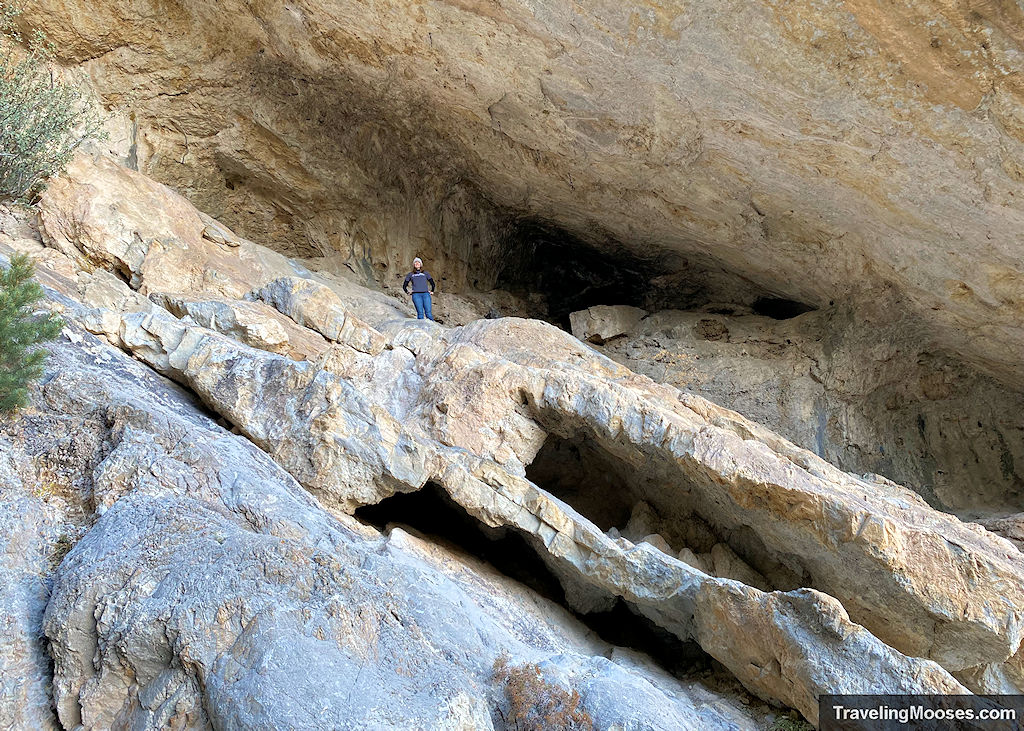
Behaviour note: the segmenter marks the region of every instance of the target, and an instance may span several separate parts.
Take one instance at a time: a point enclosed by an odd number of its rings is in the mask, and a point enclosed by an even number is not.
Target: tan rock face
[[[882,296],[876,303],[853,310],[837,306],[783,321],[741,312],[731,315],[666,310],[650,315],[630,334],[598,349],[632,370],[733,409],[843,469],[861,474],[876,473],[915,490],[932,505],[970,520],[1018,512],[1024,486],[1024,439],[1017,425],[1024,406],[1024,395],[914,341],[920,334],[919,322],[895,315],[891,298]]]
[[[332,341],[343,343],[359,351],[372,355],[378,355],[386,345],[385,337],[347,310],[339,297],[327,286],[310,280],[297,277],[285,277],[274,280],[254,294],[293,320],[296,324],[313,329]]]
[[[516,236],[508,231],[506,212],[570,232],[598,245],[613,241],[644,257],[671,250],[812,305],[855,298],[884,282],[944,345],[1003,380],[1024,384],[1017,354],[1024,349],[1024,278],[1019,256],[1024,219],[1024,95],[1019,78],[1021,11],[1013,2],[903,0],[884,9],[860,0],[831,5],[740,1],[680,6],[601,2],[584,6],[507,0],[353,6],[315,0],[207,3],[188,0],[151,14],[124,0],[91,3],[42,0],[29,8],[25,24],[46,30],[68,61],[83,63],[108,101],[131,99],[138,121],[134,157],[141,169],[175,186],[205,209],[248,234],[288,252],[341,252],[361,273],[390,280],[415,253],[426,255],[434,274],[489,287],[502,273],[495,263]]]
[[[209,218],[202,215],[182,196],[147,177],[117,165],[108,158],[77,155],[65,174],[51,183],[40,203],[40,231],[47,244],[90,268],[101,265],[116,273],[142,293],[199,291],[238,298],[278,276],[297,273],[287,259],[250,242],[236,246],[215,243],[202,236]]]
[[[198,325],[227,334],[247,345],[269,351],[288,355],[298,360],[312,359],[327,349],[329,345],[325,339],[306,328],[298,326],[291,320],[264,303],[232,300],[194,300],[187,297],[158,293],[150,296],[178,318],[187,317]]]
[[[848,474],[737,413],[633,372],[548,323],[514,318],[475,321],[458,328],[393,317],[395,310],[367,289],[315,274],[248,241],[236,247],[257,264],[237,272],[222,263],[198,213],[181,219],[202,224],[181,229],[157,212],[146,221],[134,206],[93,206],[93,198],[116,199],[115,191],[82,193],[92,176],[119,185],[151,186],[141,175],[84,163],[43,201],[43,226],[54,253],[45,280],[67,317],[135,356],[135,362],[74,330],[59,352],[64,366],[42,389],[49,408],[66,411],[88,394],[121,443],[92,474],[95,507],[119,527],[83,543],[122,567],[123,534],[134,523],[164,562],[182,560],[172,546],[201,533],[219,546],[224,539],[193,510],[203,499],[246,516],[244,523],[306,536],[330,511],[349,513],[408,493],[432,491],[457,506],[479,531],[518,536],[549,570],[575,612],[602,611],[619,602],[683,642],[696,643],[758,697],[798,708],[812,722],[822,692],[957,692],[1018,687],[1024,617],[1024,562],[1013,543],[930,507],[915,493],[885,479]],[[77,559],[60,618],[48,625],[63,658],[57,670],[62,721],[103,728],[125,701],[123,677],[111,666],[93,689],[94,649],[110,627],[95,620],[101,602],[77,587],[99,584],[79,572],[98,561]],[[161,380],[154,413],[137,394],[143,387],[105,384],[103,368],[117,368],[142,385],[157,381],[140,362],[178,382],[245,438],[214,432],[187,440],[161,409],[207,424]],[[259,504],[274,511],[268,456],[316,499],[304,498],[306,528],[292,527],[235,503],[244,490],[257,489]],[[154,508],[172,497],[194,501],[155,534],[149,518],[115,523],[141,501]],[[328,345],[303,362],[270,346],[303,331]],[[320,582],[307,571],[273,570],[301,595]],[[175,670],[197,715],[205,692],[182,667]],[[230,626],[230,608],[219,607],[198,629]],[[155,185],[151,204],[182,205],[181,199]],[[146,661],[135,674],[149,684],[165,665]],[[149,632],[125,656],[151,658]],[[287,600],[280,616],[289,627],[303,605]],[[60,227],[61,220],[89,221],[91,234]],[[122,246],[121,230],[142,242],[137,255]],[[244,595],[259,595],[269,578],[256,575]],[[139,602],[135,587],[115,605],[129,609]],[[210,645],[203,656],[208,664],[228,650]],[[274,631],[253,627],[253,638],[273,642]],[[209,610],[207,593],[181,589]],[[158,284],[184,288],[174,295],[152,291]],[[237,573],[237,561],[228,560],[225,578]],[[342,575],[331,569],[328,595]],[[181,466],[159,454],[181,453]],[[236,458],[256,472],[235,470]],[[169,271],[166,261],[191,266]]]

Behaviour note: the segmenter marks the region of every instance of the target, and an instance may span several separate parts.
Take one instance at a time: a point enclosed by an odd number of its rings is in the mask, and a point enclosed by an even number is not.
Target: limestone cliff
[[[501,667],[535,673],[540,693],[573,700],[595,729],[761,729],[791,711],[815,725],[821,693],[1024,693],[1024,612],[1024,361],[1024,13],[1018,0],[661,3],[462,0],[402,2],[37,0],[18,21],[54,41],[61,62],[110,108],[111,141],[78,156],[31,210],[0,208],[0,264],[17,251],[35,259],[48,301],[68,322],[29,409],[0,426],[0,728],[517,728]],[[397,288],[414,254],[423,255],[439,284],[438,323],[418,321]]]
[[[869,300],[880,286],[895,290],[895,306],[918,319],[919,337],[1018,387],[1024,383],[1018,355],[1024,348],[1024,275],[1020,263],[1024,210],[1024,94],[1020,71],[1024,14],[1015,0],[903,0],[882,7],[858,0],[830,4],[742,0],[709,4],[436,0],[363,4],[309,1],[139,3],[38,0],[23,20],[51,36],[66,61],[86,68],[104,99],[133,113],[129,163],[180,190],[202,209],[285,254],[337,253],[361,273],[389,283],[414,252],[428,252],[451,285],[489,287],[521,264],[495,260],[551,247],[550,230],[670,273],[684,271],[722,299],[760,290],[816,305]]]
[[[501,683],[491,671],[493,662],[536,663],[551,686],[574,690],[597,729],[636,719],[644,728],[759,728],[781,707],[793,707],[815,724],[820,693],[1014,691],[1019,688],[1024,562],[1012,542],[930,507],[914,493],[885,479],[847,474],[732,411],[630,371],[547,323],[517,318],[483,319],[455,328],[409,319],[409,305],[340,277],[317,272],[235,234],[164,187],[105,158],[81,156],[40,202],[38,227],[8,212],[3,220],[0,254],[25,250],[36,259],[53,308],[70,320],[30,410],[0,427],[5,480],[0,505],[15,530],[4,601],[19,619],[2,669],[29,682],[2,686],[5,721],[84,728],[354,725],[423,728],[506,728]],[[671,675],[621,644],[683,662]],[[484,555],[505,577],[461,552]]]

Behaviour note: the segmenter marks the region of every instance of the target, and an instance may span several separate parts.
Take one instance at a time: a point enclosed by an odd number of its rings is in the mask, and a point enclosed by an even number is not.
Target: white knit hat
[[[422,261],[419,257],[415,257],[417,258],[414,258],[413,263],[414,265],[417,264],[417,263],[422,265]]]

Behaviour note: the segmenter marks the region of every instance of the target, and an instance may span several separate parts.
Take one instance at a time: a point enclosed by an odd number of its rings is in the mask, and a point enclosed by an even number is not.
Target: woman
[[[407,274],[403,283],[403,291],[409,294],[409,284],[413,285],[411,295],[417,314],[418,319],[428,319],[433,320],[432,311],[431,292],[435,291],[435,282],[429,273],[423,270],[422,260],[418,257],[413,260],[414,270]]]

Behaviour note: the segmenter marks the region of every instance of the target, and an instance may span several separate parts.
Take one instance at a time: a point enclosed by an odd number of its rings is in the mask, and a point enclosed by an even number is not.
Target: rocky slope
[[[0,686],[0,722],[71,727],[306,727],[504,728],[502,687],[490,667],[504,653],[514,663],[538,663],[552,687],[575,689],[597,728],[760,728],[781,705],[816,723],[819,693],[1017,691],[1024,688],[1020,658],[1024,565],[1013,543],[931,507],[912,491],[879,477],[848,474],[738,414],[629,370],[547,323],[517,318],[477,320],[456,329],[409,319],[408,305],[343,278],[314,271],[231,232],[165,187],[108,159],[81,156],[41,200],[38,226],[4,214],[0,253],[31,252],[55,308],[69,320],[30,412],[0,425],[1,513],[11,524],[3,605],[12,609],[14,643],[0,655],[4,679],[17,673],[31,682]],[[585,628],[614,610],[635,637],[653,635],[693,663],[672,675]],[[462,528],[442,542],[388,521],[415,494],[422,510],[448,510]],[[492,544],[489,560],[521,584],[451,547]],[[58,718],[46,710],[51,691]]]

